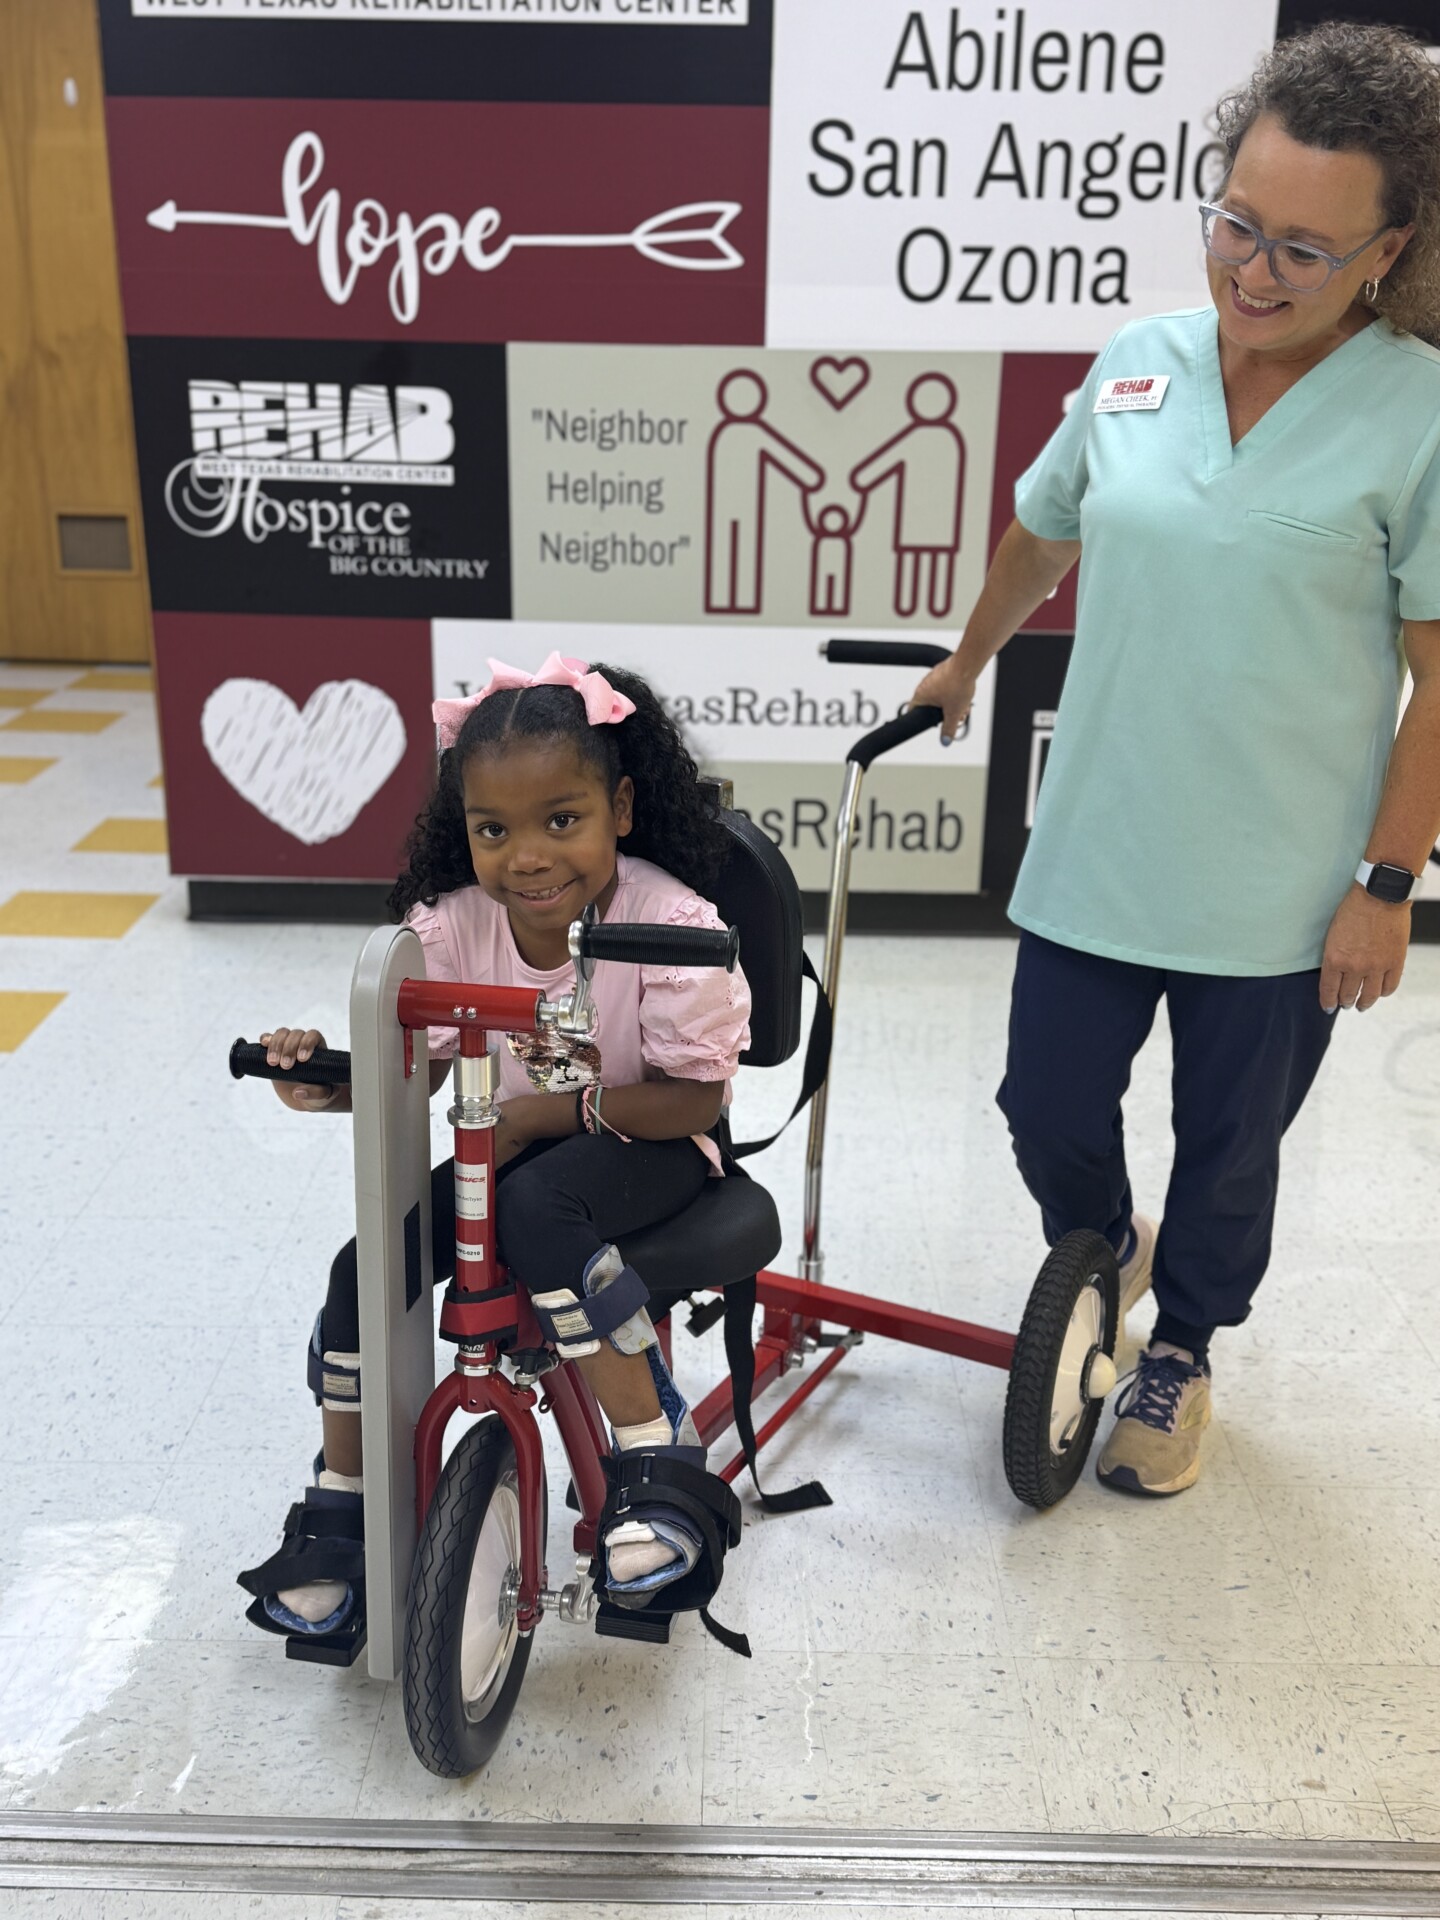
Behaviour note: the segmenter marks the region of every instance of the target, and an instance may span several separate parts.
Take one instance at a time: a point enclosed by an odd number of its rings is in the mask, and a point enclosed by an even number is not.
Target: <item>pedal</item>
[[[723,1295],[708,1301],[695,1304],[687,1320],[687,1330],[693,1337],[700,1337],[723,1318],[725,1311],[725,1303]]]
[[[353,1621],[335,1633],[320,1636],[286,1635],[286,1658],[309,1663],[345,1668],[352,1666],[367,1643],[367,1622],[362,1610]]]
[[[651,1614],[645,1611],[618,1607],[602,1601],[596,1613],[595,1626],[597,1634],[623,1639],[658,1644],[668,1644],[673,1614]]]

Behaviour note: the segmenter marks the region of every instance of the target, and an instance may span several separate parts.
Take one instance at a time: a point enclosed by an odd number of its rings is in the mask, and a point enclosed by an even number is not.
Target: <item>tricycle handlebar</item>
[[[718,929],[665,926],[637,923],[591,923],[572,929],[572,950],[582,959],[657,966],[736,969],[739,950],[739,928],[730,927]]]
[[[352,1081],[351,1056],[348,1051],[317,1048],[307,1061],[299,1061],[290,1069],[268,1065],[266,1046],[239,1038],[233,1043],[229,1056],[230,1073],[236,1078],[247,1077],[330,1086],[348,1085]]]

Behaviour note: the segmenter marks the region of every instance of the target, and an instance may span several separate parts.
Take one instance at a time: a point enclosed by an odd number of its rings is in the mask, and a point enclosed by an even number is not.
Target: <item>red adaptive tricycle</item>
[[[619,1637],[663,1642],[686,1598],[664,1588],[655,1610],[619,1607],[608,1600],[597,1542],[611,1452],[605,1421],[578,1372],[545,1343],[527,1297],[495,1261],[491,1225],[497,1048],[507,1032],[589,1032],[590,981],[597,962],[732,967],[742,950],[753,1001],[748,1065],[776,1066],[799,1049],[804,959],[800,897],[791,870],[766,836],[727,806],[730,859],[712,895],[729,932],[577,921],[570,931],[576,988],[556,1002],[529,990],[426,981],[419,939],[405,927],[380,929],[365,943],[351,988],[351,1053],[321,1051],[286,1077],[353,1085],[365,1480],[366,1615],[339,1637],[289,1637],[290,1657],[348,1665],[367,1642],[372,1676],[402,1679],[407,1725],[416,1756],[434,1773],[462,1777],[484,1764],[498,1744],[523,1681],[534,1630],[545,1613]],[[693,1411],[707,1448],[735,1423],[743,1448],[719,1473],[727,1487],[866,1333],[1010,1369],[1003,1438],[1006,1477],[1017,1498],[1042,1510],[1064,1497],[1082,1471],[1115,1370],[1119,1291],[1114,1251],[1098,1233],[1069,1234],[1044,1261],[1017,1335],[824,1285],[819,1230],[828,1051],[838,988],[860,785],[874,759],[939,722],[938,708],[905,711],[851,748],[837,821],[820,993],[797,1111],[811,1096],[801,1277],[768,1271],[783,1236],[771,1196],[745,1176],[714,1180],[683,1214],[620,1240],[624,1260],[644,1275],[668,1360],[673,1307],[695,1294],[718,1293],[689,1316],[696,1332],[723,1314],[730,1373]],[[454,1369],[435,1385],[430,1259],[430,1144],[425,1051],[414,1036],[433,1026],[460,1030],[454,1108],[457,1268],[441,1307],[440,1336],[456,1345]],[[538,1413],[553,1413],[571,1472],[576,1572],[566,1584],[548,1584],[546,1475]],[[945,650],[916,643],[830,641],[821,651],[834,663],[930,666]],[[750,1402],[821,1348],[830,1351],[755,1434]],[[733,1497],[709,1513],[715,1566],[740,1539],[740,1507]],[[774,1512],[826,1503],[829,1497],[816,1485],[758,1497]],[[277,1078],[263,1047],[235,1043],[231,1072]],[[456,1413],[479,1417],[442,1458],[447,1427]]]

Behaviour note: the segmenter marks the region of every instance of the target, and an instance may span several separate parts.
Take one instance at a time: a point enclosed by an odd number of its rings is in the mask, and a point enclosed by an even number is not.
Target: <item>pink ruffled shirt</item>
[[[591,1042],[579,1041],[554,1033],[509,1036],[500,1056],[500,1100],[536,1092],[574,1092],[588,1084],[631,1085],[663,1077],[726,1082],[725,1096],[749,1038],[750,993],[742,971],[637,966],[600,962],[591,983],[598,1024]],[[540,989],[551,999],[573,987],[572,965],[548,971],[531,968],[518,953],[506,910],[476,885],[441,896],[433,908],[417,904],[407,920],[422,941],[428,978]],[[713,906],[655,864],[617,854],[618,885],[605,917],[606,924],[644,922],[715,929],[724,925]],[[455,1029],[431,1028],[428,1035],[431,1058],[452,1058],[459,1050]],[[718,1174],[721,1170],[719,1150],[707,1137],[695,1139]]]

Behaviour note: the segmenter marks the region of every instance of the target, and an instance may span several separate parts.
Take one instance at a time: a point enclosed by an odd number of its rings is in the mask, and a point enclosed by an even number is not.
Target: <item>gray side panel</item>
[[[416,1543],[413,1439],[418,1417],[434,1385],[428,1061],[424,1035],[416,1035],[417,1072],[407,1080],[404,1069],[404,1035],[395,1014],[401,980],[424,977],[423,949],[417,935],[403,928],[381,928],[371,935],[357,961],[350,1002],[365,1497],[369,1672],[377,1679],[394,1680],[400,1671],[407,1586]],[[410,1214],[410,1282],[407,1289],[407,1219]]]

